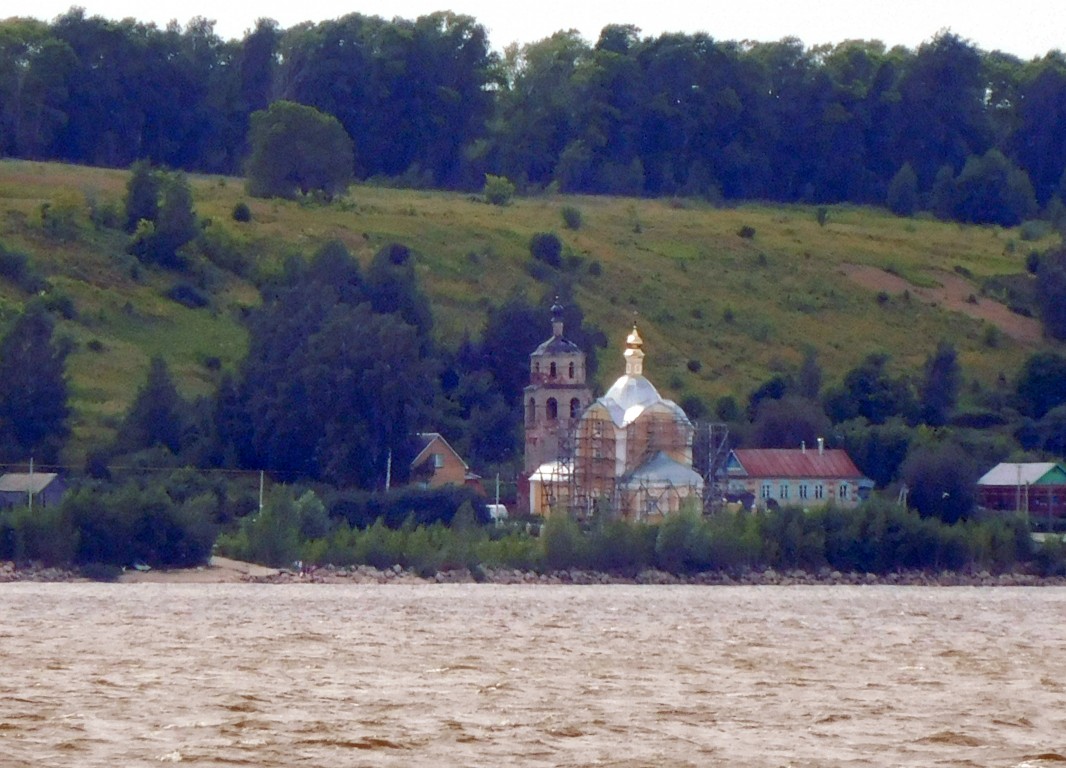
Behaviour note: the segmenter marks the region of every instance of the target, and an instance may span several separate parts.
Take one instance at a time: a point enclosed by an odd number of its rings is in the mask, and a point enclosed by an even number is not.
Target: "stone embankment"
[[[7,561],[0,561],[0,583],[21,581],[46,582],[87,581],[78,572],[67,569],[48,567],[32,564],[25,566],[18,566],[14,563]]]
[[[1066,576],[1047,577],[1023,573],[901,571],[882,575],[821,569],[814,572],[798,570],[752,570],[734,573],[710,572],[681,576],[651,568],[631,577],[574,569],[541,573],[527,570],[482,568],[450,570],[424,576],[397,565],[382,569],[365,565],[346,567],[325,566],[300,569],[273,569],[227,560],[227,566],[169,571],[153,570],[150,577],[128,580],[183,583],[208,582],[294,584],[394,584],[477,583],[531,585],[582,585],[617,584],[739,586],[814,586],[835,585],[958,586],[983,587],[1008,586],[1066,586]],[[0,562],[0,582],[69,582],[90,580],[78,571],[31,565],[18,567],[12,562]]]
[[[910,586],[1066,586],[1066,577],[1046,577],[1021,573],[992,574],[986,571],[968,573],[949,571],[938,572],[906,571],[881,575],[866,573],[846,573],[824,569],[815,572],[799,571],[752,570],[733,574],[712,572],[681,576],[651,568],[631,577],[574,569],[543,573],[511,569],[492,569],[486,568],[450,570],[424,577],[398,566],[382,569],[364,565],[348,568],[328,566],[297,571],[283,570],[269,576],[245,579],[261,583],[346,583],[369,584],[474,583],[536,585],[582,585],[615,584],[746,586],[887,585]]]

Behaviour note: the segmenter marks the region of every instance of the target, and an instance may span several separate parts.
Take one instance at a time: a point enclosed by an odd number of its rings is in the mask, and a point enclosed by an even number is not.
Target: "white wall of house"
[[[730,492],[747,492],[753,494],[757,506],[765,506],[767,502],[773,501],[782,506],[817,506],[834,502],[845,507],[855,505],[859,501],[857,484],[851,481],[826,478],[809,479],[785,478],[751,478],[740,480],[731,480],[728,485]]]

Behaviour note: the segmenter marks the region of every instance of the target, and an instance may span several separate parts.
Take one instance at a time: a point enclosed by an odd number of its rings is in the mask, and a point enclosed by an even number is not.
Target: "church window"
[[[558,416],[558,406],[557,401],[553,398],[548,398],[546,406],[546,415],[549,420],[555,420]]]
[[[570,401],[570,419],[577,419],[580,414],[580,400],[577,398],[572,398]]]
[[[526,418],[528,423],[533,423],[536,419],[536,406],[534,398],[530,398],[528,402],[527,407]]]
[[[556,378],[557,374],[557,366],[555,362],[550,362],[550,368],[549,375],[552,379]]]
[[[575,365],[572,361],[569,364],[569,371],[568,371],[570,379],[574,379],[575,375]]]

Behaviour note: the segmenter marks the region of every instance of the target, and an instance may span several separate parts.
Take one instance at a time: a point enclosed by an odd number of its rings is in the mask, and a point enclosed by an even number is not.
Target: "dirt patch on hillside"
[[[916,287],[901,277],[876,267],[865,265],[846,264],[842,267],[841,272],[862,287],[879,292],[883,291],[891,295],[901,295],[906,291],[914,298],[932,306],[940,306],[952,311],[956,311],[974,319],[987,321],[1009,337],[1023,344],[1037,345],[1042,337],[1042,328],[1038,320],[1016,314],[1002,303],[980,296],[977,287],[960,275],[947,272],[938,272],[932,277],[940,284],[936,288]]]

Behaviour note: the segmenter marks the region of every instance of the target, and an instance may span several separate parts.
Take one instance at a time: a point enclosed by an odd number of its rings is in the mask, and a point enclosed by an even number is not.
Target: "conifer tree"
[[[44,462],[54,462],[69,432],[68,390],[64,367],[66,352],[53,338],[54,322],[42,305],[33,302],[26,309],[0,344],[0,461],[20,461],[32,457]]]

